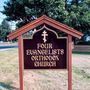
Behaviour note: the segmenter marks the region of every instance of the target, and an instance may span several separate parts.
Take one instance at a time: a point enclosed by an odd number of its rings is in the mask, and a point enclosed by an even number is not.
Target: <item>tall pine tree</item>
[[[12,21],[12,20],[14,21],[18,21],[17,26],[20,27],[28,23],[29,22],[30,22],[36,18],[37,18],[43,15],[44,14],[45,14],[50,17],[57,20],[70,26],[78,30],[84,32],[82,33],[86,33],[90,32],[90,0],[10,0],[6,2],[4,6],[4,10],[1,12],[7,16],[7,20]]]
[[[18,25],[17,23],[18,27],[19,27],[31,21],[37,17],[39,17],[43,15],[44,14],[46,14],[48,16],[58,20],[59,21],[63,22],[65,15],[65,4],[64,0],[10,0],[6,2],[5,3],[4,9],[2,13],[6,15],[7,16],[7,20],[11,20],[18,21]]]

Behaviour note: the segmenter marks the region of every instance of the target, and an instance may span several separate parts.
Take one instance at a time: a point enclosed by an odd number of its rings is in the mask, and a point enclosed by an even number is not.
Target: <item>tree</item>
[[[66,15],[65,6],[65,1],[63,0],[10,0],[6,2],[5,3],[4,10],[5,11],[1,12],[7,16],[7,20],[11,20],[18,21],[17,26],[20,27],[25,24],[31,21],[37,17],[39,17],[43,15],[43,14],[47,14],[46,15],[55,19],[59,21],[63,22],[64,19]]]
[[[10,26],[6,20],[4,19],[1,24],[0,27],[0,40],[5,41],[7,41],[7,36],[10,32],[11,31]]]
[[[68,13],[67,17],[64,22],[70,26],[78,30],[79,31],[80,31],[84,33],[88,33],[89,32],[90,34],[90,0],[72,0],[68,5],[68,10],[67,8],[69,15]]]
[[[18,21],[17,26],[20,27],[24,25],[41,16],[44,14],[45,14],[50,17],[61,22],[66,24],[84,33],[86,33],[90,32],[90,4],[90,0],[10,0],[6,2],[5,1],[4,10],[1,12],[7,16],[7,20],[12,21],[12,20],[14,21]]]

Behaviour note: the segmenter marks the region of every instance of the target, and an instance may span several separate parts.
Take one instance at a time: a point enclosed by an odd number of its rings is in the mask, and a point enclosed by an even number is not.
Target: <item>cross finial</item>
[[[47,41],[46,36],[48,36],[47,32],[44,30],[42,33],[44,43]]]

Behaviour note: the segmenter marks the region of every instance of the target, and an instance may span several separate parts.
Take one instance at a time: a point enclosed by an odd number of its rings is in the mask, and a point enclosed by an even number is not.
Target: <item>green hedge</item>
[[[88,42],[81,41],[83,42],[78,42],[77,45],[90,45],[90,41]]]

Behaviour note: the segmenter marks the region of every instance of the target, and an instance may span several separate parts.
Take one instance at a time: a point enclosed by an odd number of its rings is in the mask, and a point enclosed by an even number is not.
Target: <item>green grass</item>
[[[6,83],[0,82],[0,90],[13,90],[15,88],[11,86],[11,83]]]
[[[84,69],[80,69],[76,67],[73,67],[73,72],[79,76],[84,79],[90,79],[90,74],[86,73]]]
[[[90,52],[75,52],[74,50],[73,54],[79,54],[86,55],[90,55]]]
[[[5,83],[7,82],[3,83],[5,82],[0,82],[0,90],[20,90],[18,88],[11,86],[13,84],[10,82]]]
[[[13,84],[13,82],[18,80],[18,72],[19,74],[18,70],[19,72],[18,67],[18,54],[17,49],[11,49],[4,51],[0,51],[0,90],[13,90],[14,89]]]
[[[18,59],[18,50],[16,49],[8,49],[10,50],[0,52],[0,90],[20,90],[16,88],[20,87],[19,86],[19,84],[17,87],[17,83],[19,83],[19,78],[18,80],[19,74]],[[32,73],[36,78],[36,75],[40,77],[36,79],[33,79],[34,81],[35,82],[30,81],[33,82],[29,84],[28,81],[29,83],[28,79],[30,78],[26,79],[27,80],[25,84],[25,88],[27,88],[24,90],[34,90],[34,89],[30,89],[29,87],[31,84],[32,88],[36,88],[35,89],[36,90],[37,87],[37,90],[54,90],[55,87],[55,90],[63,90],[59,88],[61,87],[60,86],[59,84],[65,80],[67,81],[67,73],[66,71],[62,73],[61,72],[60,70],[40,70],[42,71],[37,70],[33,70],[31,71],[35,73],[34,74]],[[83,85],[80,86],[82,87],[84,85],[84,87],[87,83],[88,86],[90,82],[90,74],[86,72],[85,73],[85,69],[81,69],[76,67],[75,65],[73,68],[73,74],[75,87],[72,88],[76,88],[78,86],[76,85],[81,84]],[[79,55],[78,54],[80,54],[85,55],[90,54],[90,53],[74,53],[72,54],[77,54],[76,57],[77,57],[77,58],[81,56]],[[80,83],[75,83],[79,81]],[[82,82],[85,83],[85,84],[83,84],[82,83]],[[86,89],[81,89],[84,90]],[[85,82],[83,82],[84,80]],[[78,89],[74,89],[76,90]],[[80,90],[79,88],[78,90]],[[87,90],[89,90],[88,88]],[[33,75],[32,77],[33,78]],[[61,80],[63,81],[60,81]]]

